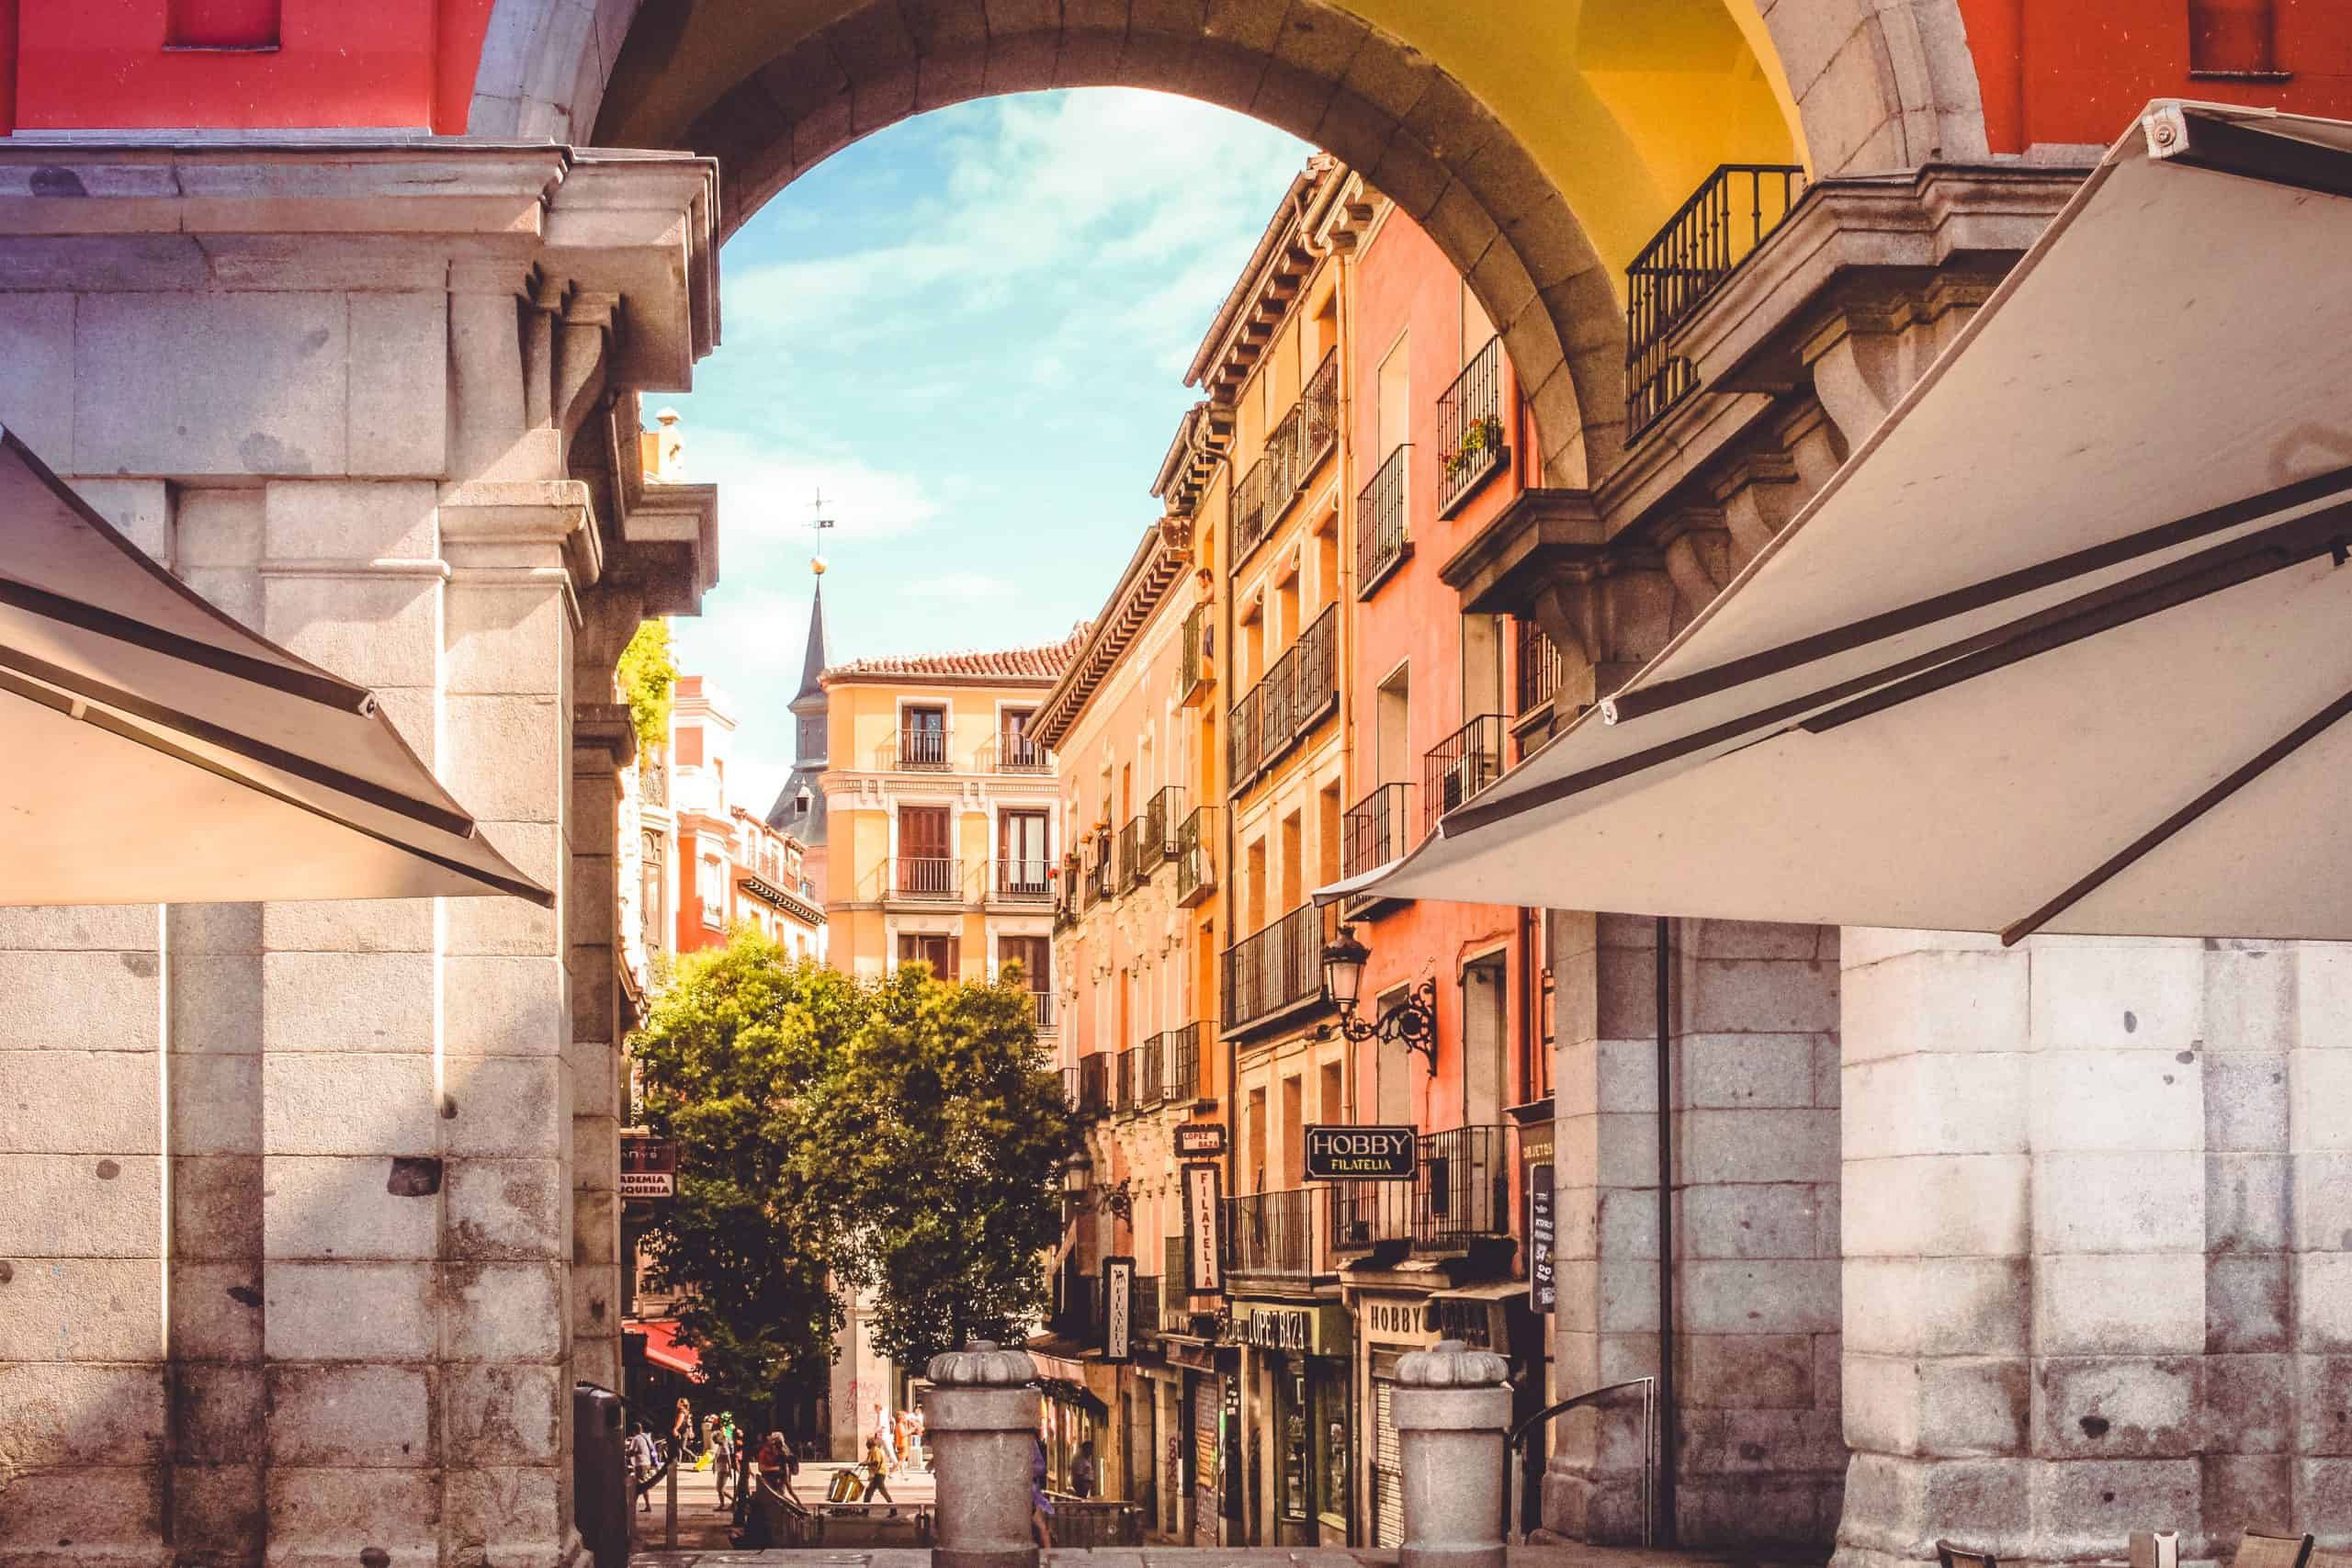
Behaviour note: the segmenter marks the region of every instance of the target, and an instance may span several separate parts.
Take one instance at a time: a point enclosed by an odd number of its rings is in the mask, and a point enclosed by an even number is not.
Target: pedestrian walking
[[[1092,1439],[1082,1440],[1071,1469],[1071,1492],[1080,1500],[1090,1499],[1094,1495],[1097,1480],[1097,1468]]]
[[[694,1449],[695,1432],[694,1417],[689,1400],[682,1395],[676,1400],[675,1416],[672,1430],[673,1462],[680,1462],[691,1456]]]
[[[716,1483],[716,1510],[726,1511],[729,1506],[729,1495],[734,1470],[732,1434],[723,1420],[714,1427],[711,1446],[712,1465]]]
[[[862,1501],[872,1502],[878,1495],[884,1502],[894,1502],[885,1483],[888,1462],[888,1458],[881,1432],[877,1430],[868,1436],[865,1459],[868,1478]]]
[[[640,1512],[650,1512],[650,1494],[660,1462],[657,1442],[650,1429],[640,1422],[627,1444],[632,1485]]]

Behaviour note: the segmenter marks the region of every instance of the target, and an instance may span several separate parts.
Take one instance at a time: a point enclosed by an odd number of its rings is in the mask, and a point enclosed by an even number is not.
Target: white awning
[[[234,901],[506,893],[551,904],[552,899],[481,839],[470,818],[401,740],[369,693],[299,659],[213,609],[99,518],[11,434],[0,429],[0,821],[6,827],[0,863],[0,905]]]
[[[1384,895],[1641,913],[2001,931],[2352,938],[2352,125],[2166,102],[2119,143],[1984,309],[1824,490],[1699,617],[1611,700],[1442,823],[1440,832],[1376,884]]]

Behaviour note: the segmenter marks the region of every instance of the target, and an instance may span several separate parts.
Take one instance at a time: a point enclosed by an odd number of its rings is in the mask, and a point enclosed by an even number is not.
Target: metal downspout
[[[1669,920],[1660,916],[1655,920],[1655,974],[1654,1004],[1656,1025],[1659,1356],[1658,1370],[1659,1432],[1657,1544],[1671,1550],[1677,1543],[1677,1449],[1679,1427],[1675,1382],[1676,1327],[1672,1187],[1674,1157],[1670,1047]]]

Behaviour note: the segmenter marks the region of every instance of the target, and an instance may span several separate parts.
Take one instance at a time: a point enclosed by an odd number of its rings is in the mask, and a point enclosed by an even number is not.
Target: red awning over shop
[[[673,1319],[630,1321],[623,1325],[626,1332],[641,1332],[647,1340],[647,1359],[650,1363],[684,1375],[695,1381],[701,1381],[698,1352],[693,1348],[680,1346],[675,1342],[679,1325]]]

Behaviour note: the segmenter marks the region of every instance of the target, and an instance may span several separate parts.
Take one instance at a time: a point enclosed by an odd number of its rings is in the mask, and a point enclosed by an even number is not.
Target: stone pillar
[[[0,1168],[28,1198],[0,1218],[0,1562],[417,1565],[480,1562],[555,1568],[573,1555],[567,1457],[576,1167],[612,1169],[610,1144],[574,1150],[571,947],[560,916],[511,898],[471,898],[0,913]],[[0,142],[0,162],[69,166],[92,197],[39,214],[42,262],[0,281],[0,416],[187,583],[299,654],[375,690],[395,728],[514,863],[571,902],[573,647],[581,586],[618,567],[641,596],[685,610],[710,578],[708,497],[673,487],[701,526],[632,525],[635,472],[581,479],[576,458],[633,440],[634,405],[581,357],[617,335],[610,294],[566,341],[576,397],[555,427],[557,363],[540,311],[551,272],[634,288],[628,319],[647,324],[610,378],[678,385],[707,342],[709,167],[695,159],[605,161],[556,149],[23,149]]]
[[[1850,930],[1845,937],[1846,1427],[1853,1457],[1838,1558],[1851,1568],[1929,1559],[1936,1537],[1961,1533],[2001,1555],[2052,1562],[2107,1555],[2131,1529],[2179,1529],[2184,1557],[2222,1557],[2245,1525],[2352,1538],[2352,1438],[2341,1416],[2352,1353],[2352,1185],[2344,1180],[2352,956],[2335,946],[2041,937],[2005,951],[1991,937]]]
[[[934,1565],[938,1568],[1035,1568],[1040,1557],[1032,1531],[1034,1466],[1041,1414],[1034,1363],[1027,1352],[975,1340],[961,1350],[933,1357],[927,1371],[933,1386],[924,1392],[927,1444],[931,1450],[936,1483]]]
[[[1460,1340],[1442,1340],[1430,1349],[1408,1352],[1399,1359],[1392,1410],[1400,1442],[1405,1518],[1399,1568],[1504,1568],[1503,1515],[1506,1477],[1505,1445],[1513,1408],[1506,1360],[1495,1352],[1470,1349]]]

